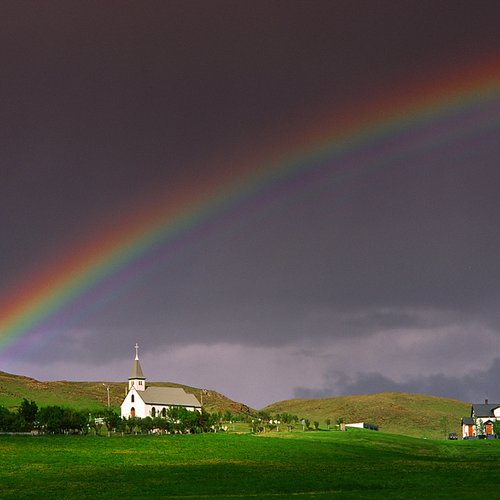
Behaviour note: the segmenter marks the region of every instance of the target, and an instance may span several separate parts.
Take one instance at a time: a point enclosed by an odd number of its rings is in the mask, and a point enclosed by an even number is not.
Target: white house
[[[369,423],[363,422],[359,422],[357,423],[352,423],[344,424],[344,428],[345,427],[357,428],[374,430],[378,431],[378,426]]]
[[[473,404],[471,408],[471,416],[462,418],[462,439],[472,439],[481,434],[487,437],[494,437],[493,424],[496,421],[500,421],[500,403],[489,404],[487,399],[484,404]],[[479,430],[484,426],[484,431]]]
[[[162,387],[146,386],[146,381],[139,361],[138,352],[138,346],[136,343],[135,348],[136,351],[134,363],[131,375],[128,380],[128,392],[124,400],[121,405],[121,416],[126,418],[133,417],[138,417],[143,418],[147,416],[165,416],[168,409],[174,407],[183,407],[191,411],[201,411],[201,405],[197,398],[192,394],[188,394],[182,388]]]

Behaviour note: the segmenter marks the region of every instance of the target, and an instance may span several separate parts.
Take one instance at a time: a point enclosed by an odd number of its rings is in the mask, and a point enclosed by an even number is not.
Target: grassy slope
[[[69,381],[41,382],[31,378],[0,372],[0,406],[12,408],[18,406],[23,398],[35,401],[39,406],[56,405],[62,405],[79,409],[94,409],[107,405],[107,391],[103,384],[110,386],[110,402],[113,407],[118,408],[123,399],[127,385],[125,382],[75,382]],[[152,382],[151,385],[168,387],[182,387],[189,393],[195,394],[200,401],[203,396],[203,405],[209,412],[230,410],[234,413],[247,412],[251,410],[241,403],[235,402],[215,391],[207,391],[202,397],[200,389],[174,383],[158,383]]]
[[[431,396],[401,393],[385,393],[379,394],[316,399],[296,399],[279,402],[265,408],[273,413],[288,412],[318,422],[324,426],[326,418],[330,418],[333,423],[341,416],[346,423],[362,421],[373,423],[379,426],[382,431],[419,437],[442,438],[443,434],[439,421],[445,416],[449,419],[449,432],[459,432],[460,418],[470,413],[470,404],[459,401]],[[79,409],[95,409],[107,405],[107,392],[102,382],[72,382],[68,381],[42,382],[26,377],[0,372],[0,405],[12,408],[18,406],[23,398],[36,401],[40,407],[53,404],[69,406]],[[253,410],[242,404],[231,400],[216,391],[209,391],[203,395],[204,407],[210,412],[230,410],[234,413],[247,413]],[[111,405],[117,408],[121,403],[125,393],[126,383],[106,382],[110,387],[110,395]],[[152,383],[152,385],[182,387],[188,392],[196,395],[200,401],[202,397],[200,389],[173,383]]]
[[[0,497],[5,498],[122,498],[126,497],[159,498],[309,498],[496,498],[500,484],[500,476],[494,472],[500,468],[500,441],[432,441],[360,430],[345,432],[267,433],[260,436],[219,434],[99,438],[95,437],[56,437],[0,436],[0,452],[3,458],[0,470]]]
[[[440,421],[447,416],[449,424],[448,432],[460,432],[460,418],[470,414],[470,404],[460,401],[438,397],[404,393],[381,393],[381,394],[346,396],[317,399],[295,399],[278,402],[265,408],[273,413],[288,412],[311,420],[311,422],[318,421],[321,425],[325,425],[325,420],[329,417],[334,424],[338,418],[343,418],[345,423],[354,422],[368,422],[379,426],[382,431],[418,437],[437,438],[443,438],[443,430]]]

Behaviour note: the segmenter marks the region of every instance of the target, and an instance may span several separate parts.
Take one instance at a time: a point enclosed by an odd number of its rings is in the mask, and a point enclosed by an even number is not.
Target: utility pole
[[[107,407],[110,408],[110,386],[106,384],[103,383],[102,385],[106,387],[107,391]]]

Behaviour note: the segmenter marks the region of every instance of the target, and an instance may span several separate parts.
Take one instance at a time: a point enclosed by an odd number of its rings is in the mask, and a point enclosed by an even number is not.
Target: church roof
[[[142,370],[139,360],[136,358],[134,362],[133,368],[130,376],[129,379],[145,379]]]
[[[146,390],[139,393],[140,396],[146,404],[153,404],[169,406],[178,406],[201,407],[201,405],[197,398],[192,394],[188,394],[182,388],[164,387],[160,387],[148,386]]]

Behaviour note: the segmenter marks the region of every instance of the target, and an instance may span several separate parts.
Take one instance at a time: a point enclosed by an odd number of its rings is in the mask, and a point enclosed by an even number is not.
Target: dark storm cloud
[[[498,382],[500,375],[500,359],[496,358],[487,366],[478,366],[476,370],[461,376],[447,376],[443,373],[411,378],[404,382],[398,382],[378,373],[359,373],[348,377],[336,374],[335,384],[330,387],[319,390],[303,388],[295,388],[293,397],[302,398],[321,398],[342,395],[349,395],[386,392],[405,392],[438,396],[473,402],[481,402],[484,398],[496,401],[500,398],[500,392],[498,386]]]
[[[289,191],[269,202],[241,209],[238,219],[208,232],[180,252],[168,252],[124,292],[92,315],[85,323],[87,328],[98,330],[118,346],[111,356],[121,356],[137,337],[162,345],[176,345],[197,342],[225,342],[275,346],[307,338],[314,342],[328,339],[351,338],[353,342],[380,332],[402,329],[419,329],[432,336],[432,329],[474,321],[498,332],[499,269],[496,249],[500,246],[499,234],[494,229],[499,211],[496,193],[496,156],[500,151],[495,134],[467,143],[465,150],[437,158],[432,153],[422,165],[413,159],[409,164],[399,163],[393,168],[376,169],[368,173],[355,171],[341,178],[311,184],[306,188]],[[78,358],[83,350],[70,333],[60,338],[60,349],[56,352],[48,348],[47,357]],[[94,355],[95,362],[111,354],[101,350]],[[86,349],[100,341],[86,343]]]
[[[196,182],[198,172],[236,155],[268,149],[278,139],[325,114],[342,119],[351,104],[369,103],[375,96],[399,91],[400,82],[426,77],[450,65],[479,59],[498,45],[498,2],[404,2],[292,1],[254,2],[215,1],[185,2],[4,2],[0,7],[1,76],[0,129],[0,296],[9,296],[22,278],[28,277],[44,263],[65,254],[89,234],[118,224],[160,188],[176,186],[179,179]],[[294,346],[289,359],[300,365],[309,350],[320,360],[316,343],[369,341],[379,334],[413,330],[426,339],[440,329],[483,328],[498,336],[500,284],[498,216],[500,212],[498,177],[500,104],[491,102],[464,115],[447,117],[428,128],[384,142],[376,149],[323,165],[317,176],[308,174],[244,201],[190,234],[173,249],[166,243],[138,275],[75,321],[60,321],[31,356],[42,366],[63,359],[69,372],[74,361],[97,364],[129,357],[129,346],[140,340],[156,348],[218,342],[273,349],[290,343]],[[372,386],[364,373],[342,382],[347,391]],[[374,369],[378,389],[394,385],[390,376]],[[437,387],[454,389],[454,377],[433,375]],[[431,379],[414,376],[406,387],[430,387]],[[114,348],[102,349],[102,338]],[[465,381],[478,388],[478,378]],[[425,356],[439,366],[429,351]]]
[[[311,186],[305,192],[287,193],[286,198],[260,206],[240,215],[238,221],[206,236],[186,255],[169,260],[124,300],[123,324],[143,324],[153,317],[162,325],[171,324],[167,338],[197,338],[210,330],[209,338],[238,338],[246,342],[273,343],[300,337],[306,324],[311,337],[354,335],[402,325],[412,326],[436,320],[417,317],[408,308],[449,310],[459,318],[468,314],[497,325],[498,316],[492,304],[500,297],[497,248],[500,244],[498,232],[494,230],[499,210],[496,192],[496,163],[490,160],[480,163],[481,154],[488,150],[492,159],[500,150],[494,136],[489,141],[482,141],[480,155],[469,154],[465,163],[455,163],[454,154],[447,165],[439,159],[426,168],[404,165],[366,175],[353,173],[350,178]]]

